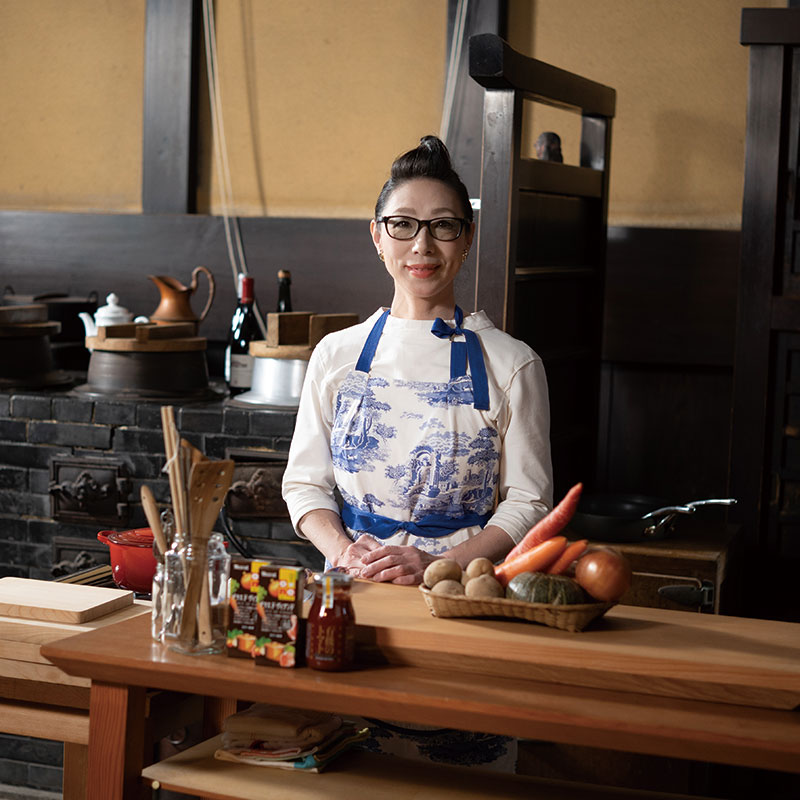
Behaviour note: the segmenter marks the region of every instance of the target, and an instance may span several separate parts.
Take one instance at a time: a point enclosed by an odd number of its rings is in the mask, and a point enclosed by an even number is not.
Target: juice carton
[[[292,667],[301,663],[304,652],[305,621],[302,617],[302,613],[305,572],[301,566],[287,566],[267,563],[260,566],[260,586],[266,591],[259,596],[260,622],[258,636],[254,645],[255,664],[285,667]]]
[[[267,588],[260,584],[260,568],[267,562],[263,560],[253,560],[240,557],[232,557],[229,586],[229,606],[226,645],[226,654],[233,657],[253,658],[256,640],[260,634],[261,609],[260,602],[267,595]]]

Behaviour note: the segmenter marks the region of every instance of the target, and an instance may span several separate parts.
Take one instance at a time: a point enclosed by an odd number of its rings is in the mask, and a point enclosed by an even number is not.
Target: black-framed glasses
[[[378,221],[384,224],[387,234],[392,238],[399,240],[411,240],[417,236],[422,226],[426,227],[433,238],[442,241],[451,241],[457,239],[461,234],[468,220],[460,218],[444,217],[425,220],[420,220],[409,216],[393,215],[380,217]]]

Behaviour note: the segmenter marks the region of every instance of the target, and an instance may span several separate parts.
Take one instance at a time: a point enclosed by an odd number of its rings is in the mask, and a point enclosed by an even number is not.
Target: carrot
[[[231,595],[229,599],[229,603],[234,613],[238,613],[238,602],[235,596]]]
[[[566,571],[569,567],[586,549],[588,545],[588,540],[584,539],[570,543],[567,547],[554,563],[547,569],[547,574],[559,575]]]
[[[266,612],[261,602],[256,602],[256,609],[259,615],[264,622],[267,618],[266,616]]]
[[[505,560],[510,560],[525,552],[558,534],[563,530],[572,518],[577,508],[578,501],[583,487],[581,482],[571,488],[559,504],[546,516],[538,522],[527,532],[525,536],[508,554]]]
[[[505,587],[513,577],[523,572],[544,572],[563,552],[567,546],[567,539],[563,536],[554,536],[513,559],[505,561],[494,568],[495,578]]]

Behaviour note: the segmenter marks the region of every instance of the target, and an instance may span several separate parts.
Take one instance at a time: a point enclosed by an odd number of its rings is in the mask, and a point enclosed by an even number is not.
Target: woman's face
[[[467,223],[457,239],[449,241],[435,239],[426,226],[421,226],[415,238],[406,240],[394,239],[387,234],[384,224],[373,221],[371,225],[373,240],[377,250],[384,253],[385,267],[395,282],[395,298],[412,303],[443,304],[453,305],[454,299],[453,284],[471,244],[475,226]],[[401,215],[426,220],[444,217],[461,218],[465,215],[458,196],[450,187],[438,180],[426,178],[415,178],[404,183],[392,192],[382,211],[383,216]]]

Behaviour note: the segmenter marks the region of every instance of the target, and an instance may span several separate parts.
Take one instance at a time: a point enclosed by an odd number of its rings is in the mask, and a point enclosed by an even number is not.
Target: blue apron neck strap
[[[375,323],[365,342],[356,365],[356,371],[369,373],[373,359],[387,319],[390,313],[390,309],[386,309]]]
[[[475,332],[462,327],[464,316],[462,310],[456,304],[454,315],[455,326],[451,327],[441,318],[436,318],[431,329],[431,333],[439,338],[451,338],[451,380],[466,375],[467,362],[471,370],[473,389],[473,407],[480,410],[489,410],[488,378],[486,371],[484,358],[479,338]],[[452,340],[455,335],[464,335],[465,343],[457,342]],[[464,344],[466,344],[466,355],[464,351]]]

